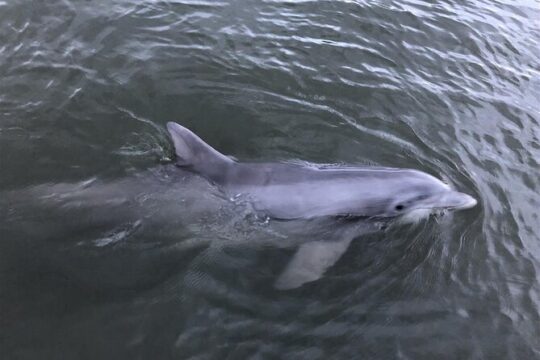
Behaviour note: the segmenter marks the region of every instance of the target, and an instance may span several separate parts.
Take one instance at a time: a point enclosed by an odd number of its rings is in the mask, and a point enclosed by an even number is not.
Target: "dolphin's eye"
[[[400,211],[404,209],[404,206],[401,204],[399,204],[395,206],[395,210]]]

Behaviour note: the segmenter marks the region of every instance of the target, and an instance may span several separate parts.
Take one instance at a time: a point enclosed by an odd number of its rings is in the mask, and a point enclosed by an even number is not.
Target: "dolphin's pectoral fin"
[[[304,284],[319,279],[328,268],[335,264],[347,249],[353,238],[348,237],[338,241],[315,241],[303,244],[299,248],[284,270],[274,284],[275,288],[282,290],[293,289],[299,287]]]

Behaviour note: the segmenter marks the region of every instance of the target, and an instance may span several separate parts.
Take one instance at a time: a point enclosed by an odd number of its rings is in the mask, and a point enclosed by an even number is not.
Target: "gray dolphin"
[[[478,203],[473,197],[454,190],[448,185],[433,176],[417,170],[381,167],[320,167],[289,163],[248,163],[238,162],[218,152],[188,129],[176,123],[170,122],[166,126],[174,143],[177,165],[200,175],[217,185],[231,197],[241,196],[248,200],[256,212],[273,219],[286,220],[324,219],[346,217],[358,220],[355,225],[335,233],[340,238],[334,239],[309,241],[301,245],[274,285],[280,289],[292,289],[320,278],[326,270],[338,260],[355,237],[378,229],[373,224],[393,221],[415,222],[441,210],[459,210],[473,207]]]

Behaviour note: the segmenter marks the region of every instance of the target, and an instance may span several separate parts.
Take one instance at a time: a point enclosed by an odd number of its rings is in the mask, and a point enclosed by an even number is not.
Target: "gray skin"
[[[449,185],[428,174],[417,170],[379,167],[310,167],[289,163],[239,163],[219,153],[186,128],[171,122],[167,126],[174,143],[177,157],[177,164],[196,172],[234,195],[241,194],[248,196],[255,209],[273,218],[289,220],[342,215],[365,217],[382,217],[387,218],[404,216],[415,210],[423,209],[433,211],[444,209],[464,209],[476,206],[476,200],[469,195],[452,190]]]
[[[333,265],[346,250],[351,241],[359,235],[374,231],[376,221],[390,221],[415,222],[432,214],[444,210],[456,210],[474,207],[477,201],[469,195],[456,191],[435,177],[417,170],[379,167],[312,167],[289,163],[245,163],[237,162],[215,150],[189,130],[176,123],[170,122],[167,127],[173,141],[177,158],[176,164],[204,177],[218,186],[230,196],[246,198],[256,211],[271,218],[286,220],[301,220],[345,216],[359,219],[358,226],[350,226],[336,234],[339,239],[317,240],[302,244],[274,285],[280,289],[291,289],[320,278],[326,269]]]

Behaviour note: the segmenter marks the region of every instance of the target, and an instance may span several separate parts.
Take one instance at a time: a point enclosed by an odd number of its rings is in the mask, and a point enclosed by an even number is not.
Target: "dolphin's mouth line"
[[[452,210],[456,210],[467,209],[473,206],[469,206],[465,207],[461,205],[451,205],[449,206],[444,206],[432,207],[428,206],[422,207],[416,207],[410,211],[419,210],[429,210],[435,212],[439,211]]]
[[[443,197],[442,199],[433,199],[431,204],[428,203],[426,204],[414,207],[413,210],[420,210],[441,211],[451,210],[451,211],[468,209],[476,206],[478,202],[476,199],[469,195],[462,193],[456,193],[460,198],[453,198],[447,199]]]
[[[410,211],[421,210],[429,211],[433,216],[432,214],[437,215],[441,213],[445,213],[449,211],[462,210],[468,209],[474,207],[472,206],[468,206],[454,205],[456,206],[451,206],[431,207],[428,206],[424,207],[416,207]]]

